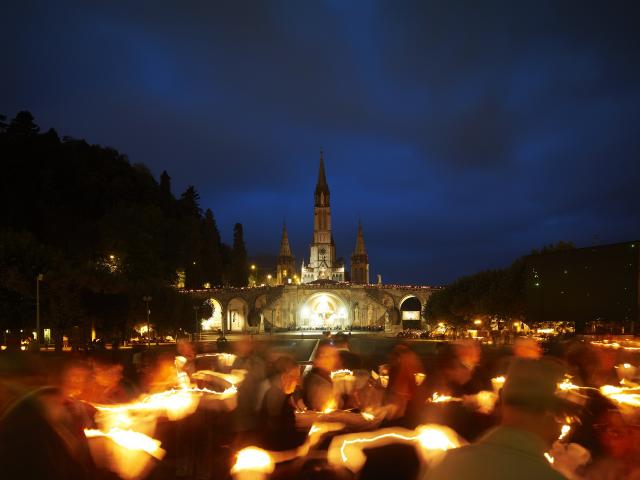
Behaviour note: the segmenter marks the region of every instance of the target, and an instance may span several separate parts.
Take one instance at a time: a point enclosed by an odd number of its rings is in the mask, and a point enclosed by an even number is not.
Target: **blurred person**
[[[306,433],[296,431],[295,420],[295,413],[296,407],[294,393],[300,382],[300,369],[296,361],[289,356],[283,355],[276,360],[274,366],[274,372],[269,379],[270,386],[264,396],[261,411],[263,445],[268,449],[275,450],[284,450],[296,447],[302,444],[306,438]]]
[[[256,403],[260,393],[260,387],[262,383],[266,378],[266,365],[263,356],[257,351],[256,344],[249,335],[243,335],[238,341],[233,343],[235,358],[231,368],[245,370],[246,374],[243,381],[238,388],[237,398],[238,402],[237,406],[233,413],[234,425],[235,432],[241,435],[245,435],[254,430],[258,427],[258,416],[260,405]]]
[[[339,358],[339,362],[338,369],[347,369],[353,371],[362,368],[363,363],[360,356],[350,350],[349,343],[349,336],[341,332],[333,336],[333,345],[336,347]]]
[[[566,478],[551,467],[544,455],[559,436],[562,424],[568,410],[572,408],[568,402],[555,395],[557,384],[561,379],[562,375],[559,365],[545,360],[517,359],[509,368],[501,396],[501,410],[502,416],[500,425],[487,433],[474,444],[457,449],[449,450],[442,461],[426,472],[425,480],[472,480],[492,479],[496,480],[509,479],[530,480],[558,480]]]
[[[592,480],[640,480],[640,428],[636,425],[629,425],[617,409],[610,409],[603,413],[597,422],[593,425],[602,450],[596,454],[594,460],[585,473],[585,479]]]
[[[416,374],[425,372],[421,360],[409,347],[403,344],[399,344],[395,346],[390,355],[389,362],[389,381],[387,389],[387,403],[395,406],[394,413],[389,416],[391,420],[401,418],[407,416],[407,421],[412,422],[416,412],[414,407],[421,408],[427,395],[418,395],[418,386],[416,382]]]
[[[338,401],[335,397],[331,376],[331,372],[337,369],[339,362],[339,358],[336,348],[328,341],[325,340],[320,342],[313,361],[313,367],[306,375],[303,382],[303,399],[306,406],[313,410],[322,411],[328,408],[339,408]]]
[[[516,338],[513,347],[513,353],[514,357],[519,358],[529,359],[536,360],[542,358],[542,349],[539,341],[531,337],[525,337],[521,336]]]
[[[94,361],[91,369],[92,380],[89,387],[86,400],[98,403],[119,403],[129,401],[132,396],[125,389],[122,383],[123,379],[123,367],[119,364],[110,364],[97,361]]]

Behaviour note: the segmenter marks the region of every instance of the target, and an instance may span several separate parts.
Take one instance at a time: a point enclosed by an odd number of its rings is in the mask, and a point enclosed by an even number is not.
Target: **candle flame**
[[[244,471],[258,472],[268,474],[272,473],[275,467],[275,464],[270,454],[265,450],[255,447],[248,447],[238,452],[236,462],[232,468],[231,473],[236,473]]]
[[[332,371],[330,375],[332,380],[336,377],[353,376],[353,371],[346,369],[339,369],[341,370]]]

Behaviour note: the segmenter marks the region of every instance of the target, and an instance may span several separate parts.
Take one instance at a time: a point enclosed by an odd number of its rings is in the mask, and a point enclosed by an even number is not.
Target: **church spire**
[[[290,284],[297,276],[295,270],[295,259],[291,251],[285,222],[283,221],[282,235],[279,253],[277,258],[276,281],[278,285]]]
[[[358,230],[355,249],[351,257],[351,282],[359,284],[369,284],[369,260],[364,241],[361,222],[359,221],[358,226]]]
[[[315,206],[329,206],[329,189],[326,177],[325,171],[323,154],[323,150],[321,148],[320,153],[320,160],[317,183],[315,191]]]
[[[361,222],[359,222],[358,226],[358,230],[356,244],[354,254],[357,255],[367,255],[366,249],[364,241]]]
[[[285,222],[283,222],[282,236],[281,241],[279,253],[279,257],[292,257],[292,255],[289,243],[287,231]]]

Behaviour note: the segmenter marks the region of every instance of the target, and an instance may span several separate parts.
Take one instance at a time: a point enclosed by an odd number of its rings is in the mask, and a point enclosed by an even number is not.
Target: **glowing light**
[[[161,448],[159,441],[137,431],[117,429],[112,429],[105,432],[93,429],[84,430],[92,458],[97,466],[114,472],[121,478],[127,480],[139,479],[145,476],[153,465],[150,461],[152,457],[160,461],[164,457],[165,451]]]
[[[547,452],[545,452],[544,455],[547,461],[551,464],[553,464],[555,460],[553,456],[552,456]]]
[[[453,397],[446,395],[442,395],[436,392],[434,392],[431,399],[428,400],[429,402],[434,403],[440,403],[457,402],[461,402],[462,400],[461,398]]]
[[[498,398],[497,394],[491,391],[480,391],[474,396],[478,411],[485,414],[489,414],[493,411]]]
[[[483,323],[481,319],[477,319],[472,322],[476,325],[482,325],[482,323]]]
[[[640,387],[618,387],[610,385],[605,385],[600,388],[600,393],[622,405],[632,407],[640,407]]]
[[[327,458],[332,465],[345,467],[355,473],[360,471],[367,458],[363,452],[364,448],[383,446],[392,443],[407,443],[416,445],[423,458],[428,462],[435,460],[444,451],[461,446],[463,442],[454,431],[447,427],[436,425],[422,425],[413,430],[407,430],[399,427],[382,429],[377,431],[344,435],[334,438],[329,447]]]
[[[337,402],[333,399],[331,399],[325,406],[322,412],[326,414],[331,413],[335,411],[337,406],[336,403]]]
[[[330,375],[332,380],[337,377],[353,376],[353,371],[346,369],[339,369],[341,370],[332,371]]]
[[[426,378],[426,374],[422,373],[415,373],[414,376],[415,382],[417,386],[423,385],[422,384]]]
[[[494,391],[498,391],[502,388],[504,384],[506,379],[504,375],[500,375],[502,376],[495,377],[491,379],[491,381]]]
[[[268,474],[272,473],[275,467],[275,464],[270,454],[266,451],[256,447],[248,447],[239,451],[237,455],[236,462],[231,470],[232,475],[240,472],[247,471]]]
[[[375,417],[372,413],[364,411],[362,412],[361,413],[362,417],[369,421],[371,421],[375,419]]]
[[[562,440],[563,439],[567,436],[571,429],[571,426],[568,424],[564,424],[561,428],[561,432],[559,438],[558,436],[558,440]]]
[[[115,428],[105,433],[95,429],[85,429],[84,431],[86,438],[92,438],[102,436],[109,438],[119,445],[129,450],[141,450],[158,459],[162,459],[163,454],[160,448],[161,442],[141,433],[130,430],[124,430]]]

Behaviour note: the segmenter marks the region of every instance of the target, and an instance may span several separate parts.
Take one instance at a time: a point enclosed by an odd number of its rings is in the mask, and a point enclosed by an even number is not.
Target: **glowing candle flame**
[[[332,371],[330,375],[332,380],[337,377],[352,376],[353,376],[353,371],[346,369],[339,369],[341,370]]]
[[[372,413],[364,411],[360,413],[366,420],[371,421],[375,419],[375,417]]]
[[[605,396],[624,406],[640,407],[640,387],[618,387],[611,385],[605,385],[600,388],[600,392]]]
[[[354,473],[361,469],[366,460],[363,449],[371,447],[382,446],[392,443],[412,443],[418,446],[421,454],[426,459],[433,458],[436,453],[459,447],[463,442],[454,431],[447,427],[436,425],[421,425],[414,431],[401,428],[388,428],[372,432],[342,435],[333,439],[329,447],[328,460],[333,465],[346,467]]]
[[[160,448],[161,442],[141,433],[130,430],[123,430],[115,428],[105,432],[94,429],[85,429],[84,431],[86,438],[105,437],[109,438],[117,444],[129,450],[137,450],[145,452],[157,459],[161,459],[164,455],[164,451]]]
[[[274,462],[270,454],[266,451],[256,447],[248,447],[238,452],[236,462],[232,468],[231,473],[234,474],[245,471],[258,472],[268,474],[272,473],[275,467]]]
[[[491,379],[491,381],[494,391],[498,391],[502,388],[504,384],[506,379],[504,375],[500,375],[502,376],[495,377]]]
[[[429,399],[429,402],[434,403],[438,403],[459,402],[463,400],[461,398],[453,397],[446,395],[440,395],[439,393],[435,392],[434,392],[431,399]]]
[[[335,411],[337,406],[336,403],[337,402],[333,399],[331,399],[326,405],[322,412],[326,414],[331,413]]]
[[[568,424],[564,424],[561,428],[561,432],[558,438],[558,440],[562,440],[563,439],[567,436],[571,429],[571,426]]]

